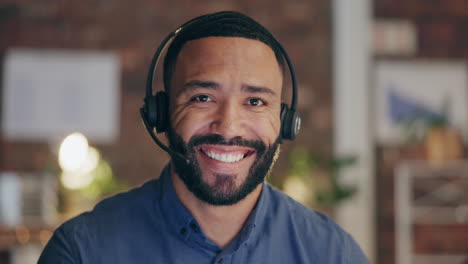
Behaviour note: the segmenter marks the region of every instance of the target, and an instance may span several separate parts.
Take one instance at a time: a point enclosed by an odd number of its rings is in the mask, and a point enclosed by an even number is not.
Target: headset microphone
[[[178,158],[186,162],[186,164],[189,164],[190,162],[189,160],[185,158],[182,154],[175,151],[166,146],[158,139],[154,133],[153,129],[150,127],[147,121],[145,115],[144,110],[142,107],[140,110],[140,114],[144,123],[145,126],[150,135],[157,145],[169,154],[170,154],[170,156],[174,158]]]

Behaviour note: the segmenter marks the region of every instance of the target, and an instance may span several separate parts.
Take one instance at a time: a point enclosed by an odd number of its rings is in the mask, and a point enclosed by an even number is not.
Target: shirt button
[[[187,229],[186,228],[182,228],[180,231],[181,236],[182,235],[185,235],[187,233]]]
[[[193,231],[198,232],[199,230],[196,224],[192,223],[191,222],[190,226]]]

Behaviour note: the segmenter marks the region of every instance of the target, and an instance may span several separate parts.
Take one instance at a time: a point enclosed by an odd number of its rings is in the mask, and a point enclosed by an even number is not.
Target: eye
[[[191,102],[208,102],[213,101],[213,99],[207,95],[198,95],[190,99]]]
[[[247,102],[248,105],[255,106],[260,106],[265,105],[265,103],[262,99],[258,98],[249,98]]]

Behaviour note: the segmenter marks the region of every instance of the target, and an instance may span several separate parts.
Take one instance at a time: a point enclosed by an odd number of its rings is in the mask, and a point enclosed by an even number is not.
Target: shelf
[[[461,264],[466,263],[467,260],[468,262],[468,254],[466,255],[414,255],[413,260],[414,260],[413,264],[442,264],[440,263],[449,264]]]
[[[35,243],[40,244],[44,246],[48,241],[52,235],[54,229],[47,227],[23,227],[12,228],[0,227],[0,250],[4,250],[23,245],[31,243]]]
[[[468,225],[468,177],[468,161],[455,161],[435,166],[429,162],[421,161],[403,161],[395,169],[395,182],[394,195],[395,199],[396,263],[400,264],[417,263],[432,263],[457,264],[466,263],[458,260],[468,261],[468,257],[463,254],[468,251],[465,232]],[[448,254],[462,254],[460,255],[446,255]]]
[[[418,224],[441,224],[439,225],[453,224],[468,225],[468,205],[461,205],[456,207],[448,206],[413,206],[412,211],[413,215],[412,216],[413,223]]]

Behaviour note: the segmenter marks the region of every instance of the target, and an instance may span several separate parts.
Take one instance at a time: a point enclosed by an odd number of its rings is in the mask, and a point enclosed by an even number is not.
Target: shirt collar
[[[191,236],[196,235],[195,240],[200,242],[204,240],[207,244],[206,247],[210,248],[214,251],[219,251],[219,248],[214,244],[210,242],[200,229],[199,225],[187,209],[182,205],[175,192],[170,173],[170,165],[167,165],[162,172],[160,178],[162,190],[160,200],[160,204],[163,216],[166,218],[167,224],[171,232],[175,233],[183,239],[187,241]],[[255,207],[240,232],[231,244],[224,251],[232,252],[238,249],[243,244],[248,244],[248,241],[257,236],[259,232],[257,226],[261,225],[265,220],[270,197],[269,189],[265,183],[258,201]]]
[[[194,222],[194,218],[192,216],[188,211],[181,203],[178,198],[175,192],[172,182],[170,174],[170,165],[167,165],[163,170],[161,174],[160,178],[162,189],[162,195],[160,201],[162,212],[167,221],[167,225],[169,226],[170,230],[186,239],[187,239],[189,231],[189,227],[192,222]]]
[[[250,215],[241,231],[238,235],[238,246],[245,243],[246,244],[254,238],[258,236],[260,228],[258,227],[265,223],[264,222],[266,217],[267,211],[268,206],[270,201],[270,191],[268,187],[266,182],[264,182],[260,196],[254,209]]]

